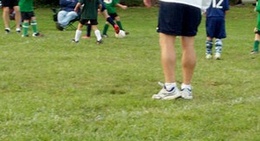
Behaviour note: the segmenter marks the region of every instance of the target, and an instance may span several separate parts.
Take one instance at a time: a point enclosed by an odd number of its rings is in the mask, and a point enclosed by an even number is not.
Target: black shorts
[[[31,20],[31,18],[35,16],[34,12],[21,12],[21,16],[23,20]]]
[[[118,14],[116,13],[110,13],[109,16],[114,20],[116,19],[114,18],[118,16]]]
[[[175,3],[164,2],[160,2],[160,6],[158,23],[158,27],[157,32],[162,33],[169,35],[180,36],[195,36],[197,33],[198,27],[201,21],[201,11],[199,8],[183,4]]]
[[[18,1],[20,0],[2,0],[2,7],[6,7],[13,8],[14,6],[18,6]]]
[[[98,23],[97,19],[81,19],[79,22],[83,25],[98,25]]]

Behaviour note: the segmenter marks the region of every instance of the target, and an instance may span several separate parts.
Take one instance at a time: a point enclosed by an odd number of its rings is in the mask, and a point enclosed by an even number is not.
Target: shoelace
[[[164,87],[164,83],[160,82],[157,83],[161,86]]]
[[[167,90],[164,84],[165,83],[159,82],[157,83],[167,91],[170,92],[174,90],[176,88],[174,87],[169,91]]]

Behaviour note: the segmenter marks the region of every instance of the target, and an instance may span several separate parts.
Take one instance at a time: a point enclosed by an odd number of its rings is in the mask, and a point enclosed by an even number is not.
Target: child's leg
[[[112,18],[111,18],[107,12],[107,10],[103,10],[105,11],[102,11],[102,13],[107,22],[110,23],[114,28],[115,23]]]
[[[106,8],[104,11],[102,11],[103,16],[105,17],[107,22],[111,24],[113,26],[116,33],[119,33],[120,28],[119,27],[117,24],[115,24],[114,20],[111,18],[107,12]]]
[[[92,25],[88,24],[86,26],[86,35],[82,36],[83,39],[87,39],[90,38],[91,34],[91,26]]]
[[[31,25],[33,30],[33,34],[37,34],[38,32],[37,24],[36,17],[35,16],[31,18]]]
[[[86,36],[90,37],[91,35],[91,25],[88,24],[87,27],[87,31]]]
[[[100,42],[102,39],[100,32],[97,27],[97,25],[92,25],[92,28],[94,32],[98,42]]]
[[[215,59],[217,59],[217,60],[221,58],[222,46],[223,46],[222,41],[221,39],[216,39],[215,44],[215,48],[216,52],[215,55]]]
[[[15,15],[16,27],[16,31],[19,32],[20,32],[21,18],[21,14],[19,8],[19,6],[14,6]]]
[[[107,33],[109,26],[107,22],[106,23],[104,26],[103,32],[102,35],[107,35]]]
[[[116,22],[118,26],[119,26],[121,30],[124,30],[122,24],[120,20],[120,17],[118,16],[116,17],[115,18]]]
[[[24,20],[23,22],[22,29],[23,27],[22,31],[23,29],[22,36],[23,37],[27,37],[28,35],[29,24],[29,20]]]
[[[206,41],[206,54],[212,54],[213,41],[211,37],[210,39],[209,36]]]
[[[222,45],[223,47],[222,40],[220,39],[216,39],[215,43],[215,47],[216,53],[221,53],[222,51]]]
[[[3,17],[6,34],[7,33],[11,32],[10,31],[10,25],[9,27],[10,20],[9,15],[10,11],[9,7],[3,7]]]
[[[77,29],[75,33],[75,37],[74,38],[75,42],[78,42],[82,32],[82,27],[84,26],[80,23],[79,22]]]
[[[259,45],[260,35],[257,33],[256,32],[255,36],[253,50],[254,52],[258,52],[259,50]]]
[[[254,30],[255,35],[254,39],[254,43],[253,50],[252,49],[251,54],[258,53],[259,49],[260,34],[260,16],[258,13],[257,22],[257,26]]]

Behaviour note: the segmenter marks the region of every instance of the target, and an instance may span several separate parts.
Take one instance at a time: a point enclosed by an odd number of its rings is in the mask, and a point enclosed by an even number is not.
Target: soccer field
[[[160,51],[156,29],[158,8],[143,8],[137,7],[118,11],[124,27],[130,34],[124,38],[120,39],[114,37],[113,29],[110,27],[108,32],[109,38],[104,38],[104,44],[96,45],[96,40],[93,33],[90,39],[81,39],[78,44],[70,42],[74,36],[75,30],[58,31],[52,19],[52,11],[48,8],[39,8],[35,9],[39,31],[45,36],[41,38],[28,37],[24,38],[14,32],[8,34],[4,33],[3,19],[0,23],[0,84],[0,141],[7,141],[112,141],[227,141],[260,141],[260,97],[259,93],[260,85],[260,54],[250,55],[254,39],[253,29],[256,25],[256,14],[251,3],[238,7],[232,7],[228,13],[226,19],[227,38],[223,40],[223,51],[221,60],[205,60],[205,17],[203,17],[196,40],[197,65],[192,83],[193,87],[194,99],[190,101],[180,99],[172,101],[155,101],[151,99],[152,95],[158,92],[162,88],[156,83],[159,81],[163,82],[163,76],[160,61]],[[182,83],[180,64],[181,54],[180,42],[178,39],[176,48],[177,54],[177,76],[178,86]],[[98,28],[102,31],[105,20],[100,16]]]

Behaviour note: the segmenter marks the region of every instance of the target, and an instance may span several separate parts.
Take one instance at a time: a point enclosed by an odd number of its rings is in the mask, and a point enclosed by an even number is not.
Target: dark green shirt
[[[98,11],[97,10],[100,3],[99,0],[79,0],[79,3],[82,5],[84,5],[82,9],[81,10],[81,19],[95,19],[93,20],[97,19],[98,13]]]
[[[22,12],[32,12],[33,10],[33,0],[19,0],[19,5],[21,13]]]

